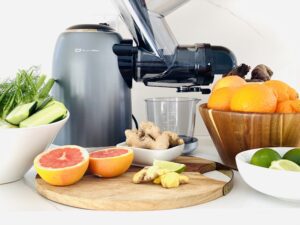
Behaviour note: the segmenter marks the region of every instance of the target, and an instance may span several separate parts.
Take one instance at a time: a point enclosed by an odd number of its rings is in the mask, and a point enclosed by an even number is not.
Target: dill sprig
[[[54,83],[54,79],[49,79],[45,84],[46,77],[45,75],[41,75],[39,71],[38,67],[31,67],[30,69],[26,70],[23,69],[18,71],[14,79],[7,80],[1,83],[0,84],[0,118],[4,119],[16,106],[23,104],[29,103],[35,101],[41,101],[49,96],[49,93]]]

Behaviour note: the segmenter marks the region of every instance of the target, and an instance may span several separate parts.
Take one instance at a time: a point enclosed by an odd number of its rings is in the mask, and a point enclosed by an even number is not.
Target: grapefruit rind
[[[89,158],[96,159],[114,158],[119,158],[119,157],[128,155],[133,153],[133,150],[129,148],[123,147],[114,147],[112,148],[108,148],[97,150],[94,151],[89,153]],[[126,153],[115,156],[105,157],[106,158],[102,157],[104,158],[100,157],[95,157],[91,156],[93,153],[105,151],[110,150],[114,150],[114,149],[118,150],[120,149],[125,150],[128,152]]]
[[[79,146],[73,145],[65,145],[67,146],[62,146],[50,149],[45,151],[37,156],[34,160],[34,167],[41,178],[46,182],[52,185],[59,186],[65,186],[70,185],[75,183],[81,179],[85,173],[88,167],[89,163],[89,155],[87,151],[83,148]],[[61,168],[57,168],[43,167],[39,162],[40,158],[44,155],[56,149],[60,149],[63,148],[74,148],[79,149],[82,154],[83,160],[79,163],[75,165]]]
[[[101,151],[105,151],[115,149],[124,149],[128,151],[127,153],[116,156],[110,157],[101,158],[91,157],[90,155],[89,166],[89,171],[93,174],[100,177],[115,177],[120,175],[124,173],[128,170],[132,163],[134,156],[133,150],[129,148],[119,147],[113,147],[115,148],[110,148],[98,150],[95,151],[90,153],[91,154],[95,152]]]

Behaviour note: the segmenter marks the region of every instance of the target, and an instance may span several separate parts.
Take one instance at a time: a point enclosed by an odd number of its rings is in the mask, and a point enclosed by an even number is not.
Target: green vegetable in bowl
[[[54,100],[49,94],[55,82],[55,80],[51,78],[46,81],[46,76],[40,74],[37,67],[32,67],[28,70],[19,70],[14,79],[0,83],[0,128],[11,128],[19,126],[22,122],[26,120],[21,127],[25,127],[34,126],[51,123],[56,119],[65,117],[67,110],[62,103],[55,105],[59,108],[52,107],[52,111],[48,110],[42,110],[46,107]],[[48,115],[56,111],[56,115]],[[41,111],[44,113],[37,113]]]
[[[11,124],[1,119],[0,120],[0,128],[17,128],[17,126]]]
[[[2,119],[6,119],[6,116],[17,106],[29,103],[36,101],[41,101],[49,96],[49,93],[55,81],[52,78],[45,82],[46,76],[44,75],[40,75],[36,67],[33,67],[28,70],[19,70],[16,76],[13,80],[9,80],[0,84],[0,116]]]

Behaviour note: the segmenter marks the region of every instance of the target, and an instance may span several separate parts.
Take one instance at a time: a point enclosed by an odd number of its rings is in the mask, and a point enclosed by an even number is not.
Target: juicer
[[[55,48],[53,62],[53,74],[57,82],[53,95],[59,100],[64,102],[70,113],[70,120],[61,132],[55,142],[57,144],[75,144],[87,147],[94,147],[115,145],[125,140],[124,129],[131,129],[131,90],[133,81],[142,82],[147,86],[173,88],[178,92],[201,92],[205,94],[211,93],[209,89],[203,87],[212,83],[216,74],[223,74],[229,72],[236,64],[236,58],[230,50],[224,47],[207,44],[179,45],[164,18],[188,0],[113,0],[123,20],[132,35],[132,39],[125,39],[107,24],[90,24],[76,25],[69,28],[59,36]]]

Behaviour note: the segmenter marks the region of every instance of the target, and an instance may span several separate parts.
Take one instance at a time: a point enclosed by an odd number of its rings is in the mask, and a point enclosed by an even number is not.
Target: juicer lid
[[[68,31],[83,31],[83,32],[87,30],[91,30],[107,32],[114,32],[115,30],[106,23],[100,23],[98,24],[81,24],[72,26],[66,29]]]

